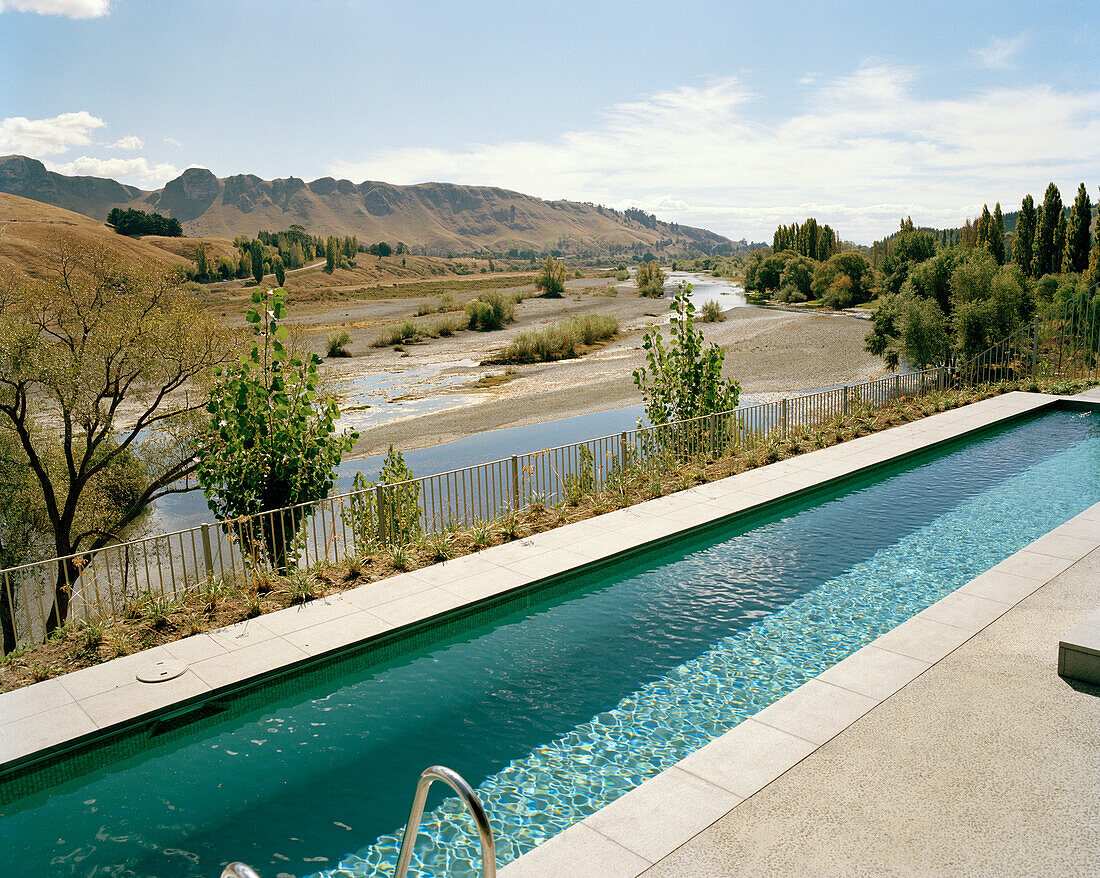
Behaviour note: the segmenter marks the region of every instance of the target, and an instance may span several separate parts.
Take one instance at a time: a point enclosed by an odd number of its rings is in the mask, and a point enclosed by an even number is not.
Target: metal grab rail
[[[418,781],[393,878],[405,878],[411,859],[428,791],[434,781],[441,780],[451,787],[463,801],[475,822],[481,845],[483,878],[496,878],[495,843],[490,825],[485,811],[472,787],[456,772],[444,766],[436,765],[424,769]]]

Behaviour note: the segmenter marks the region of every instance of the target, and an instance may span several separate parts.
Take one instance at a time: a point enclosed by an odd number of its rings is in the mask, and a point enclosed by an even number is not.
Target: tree
[[[325,272],[331,274],[334,272],[336,266],[337,248],[337,242],[335,237],[329,236],[326,242],[325,253],[326,263],[324,269]]]
[[[557,260],[551,255],[547,255],[534,282],[537,289],[541,290],[543,296],[553,298],[560,298],[565,290],[566,270],[564,261]]]
[[[983,205],[983,210],[979,219],[976,224],[976,246],[981,247],[988,247],[991,234],[991,227],[993,223],[993,219],[987,205]]]
[[[334,483],[334,469],[358,437],[358,433],[336,433],[335,423],[340,413],[335,400],[319,394],[318,356],[311,352],[303,358],[287,349],[288,331],[280,322],[286,318],[285,291],[278,289],[265,292],[255,289],[246,318],[254,333],[250,352],[223,371],[217,369],[217,380],[206,407],[211,419],[201,441],[202,455],[196,472],[212,512],[222,521],[322,499]],[[310,508],[304,505],[261,526],[262,542],[246,547],[257,552],[262,548],[276,569],[285,570],[292,559],[294,539]]]
[[[1085,185],[1081,182],[1072,208],[1068,225],[1061,271],[1067,273],[1085,271],[1088,266],[1091,237],[1090,228],[1092,216],[1091,203]]]
[[[883,277],[882,288],[887,293],[898,293],[907,278],[912,267],[930,258],[935,254],[936,244],[934,236],[930,233],[917,230],[909,216],[901,224],[899,232],[891,243],[888,255],[883,259],[882,266]]]
[[[26,464],[26,458],[13,431],[6,427],[0,431],[0,567],[7,568],[23,564],[47,553],[52,537],[40,487]],[[16,596],[0,583],[0,639],[3,654],[9,653],[18,646],[14,619],[19,607],[13,605]]]
[[[1020,268],[1026,277],[1034,277],[1033,265],[1034,253],[1034,245],[1037,217],[1033,197],[1029,194],[1023,198],[1020,211],[1017,220],[1013,248],[1013,260]]]
[[[724,350],[714,343],[705,348],[703,334],[693,327],[694,306],[690,297],[692,285],[681,282],[670,306],[669,345],[665,346],[661,333],[653,326],[642,336],[647,365],[633,371],[634,383],[645,398],[645,414],[651,424],[662,424],[734,409],[738,403],[740,384],[722,377]]]
[[[197,280],[204,282],[213,278],[213,273],[211,269],[205,243],[200,241],[197,245],[195,250],[196,276]]]
[[[786,262],[780,274],[780,299],[784,301],[806,301],[812,293],[811,286],[814,269],[814,261],[806,256],[793,255]]]
[[[126,264],[104,249],[79,247],[61,239],[51,278],[37,284],[8,278],[0,287],[0,416],[11,428],[25,465],[37,486],[51,533],[52,551],[57,557],[78,556],[59,563],[47,628],[52,631],[68,619],[69,587],[93,553],[120,536],[156,498],[182,491],[177,482],[196,469],[195,414],[204,404],[197,390],[208,384],[212,368],[228,360],[231,348],[229,333],[180,284],[180,276]]]
[[[646,297],[662,298],[664,293],[664,285],[667,277],[656,261],[647,261],[639,264],[636,274],[636,286],[639,295]]]
[[[1005,229],[1003,215],[998,201],[995,206],[989,231],[988,248],[999,265],[1003,265],[1006,260]]]
[[[1100,284],[1100,239],[1095,245],[1091,248],[1087,266],[1083,279],[1083,284],[1087,290]]]
[[[278,286],[281,288],[285,281],[286,272],[284,264],[280,256],[275,256],[273,260],[273,269]]]
[[[900,310],[899,331],[900,358],[915,369],[925,369],[945,362],[949,344],[946,319],[943,312],[934,300],[916,296],[905,297]]]
[[[264,268],[264,252],[262,242],[258,239],[253,239],[249,247],[250,257],[251,272],[257,286],[261,284],[265,273]]]
[[[1048,185],[1042,206],[1039,211],[1035,234],[1035,239],[1031,277],[1039,277],[1060,269],[1061,251],[1059,251],[1057,264],[1055,264],[1055,236],[1060,216],[1062,216],[1062,203],[1059,191],[1053,182]]]

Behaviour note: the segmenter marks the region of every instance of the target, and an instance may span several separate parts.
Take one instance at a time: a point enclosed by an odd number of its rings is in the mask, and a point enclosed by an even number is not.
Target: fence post
[[[781,414],[782,436],[784,440],[788,438],[788,430],[789,426],[788,421],[788,398],[784,397],[781,403]]]
[[[625,478],[628,465],[627,442],[627,432],[624,431],[620,433],[620,447],[619,451],[620,465],[620,473]]]
[[[514,455],[511,458],[512,492],[512,511],[518,511],[520,507],[520,484],[518,456]]]
[[[378,537],[379,543],[384,544],[386,540],[387,536],[384,488],[382,484],[378,484],[375,489],[376,493],[376,506],[378,522]]]
[[[843,389],[842,414],[845,418],[848,414],[849,406],[850,386],[846,384]]]
[[[894,377],[894,398],[896,399],[900,398],[901,394],[901,374],[897,373]]]
[[[213,557],[208,524],[204,523],[201,526],[201,535],[205,568],[207,578],[212,579],[214,574],[213,571]]]

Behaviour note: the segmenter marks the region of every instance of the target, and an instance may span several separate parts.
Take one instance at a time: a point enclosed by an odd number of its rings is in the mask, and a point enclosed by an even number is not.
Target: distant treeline
[[[173,237],[178,237],[183,235],[182,227],[178,219],[166,217],[157,213],[148,213],[134,209],[123,210],[119,208],[113,208],[108,215],[107,223],[113,227],[116,233],[129,236],[146,235],[155,235]]]
[[[773,236],[773,251],[777,253],[786,250],[822,262],[828,259],[840,249],[840,241],[836,232],[828,225],[819,225],[815,218],[810,217],[803,224],[793,223],[789,226],[779,226]]]
[[[1052,182],[1048,185],[1041,205],[1037,205],[1031,193],[1024,197],[1019,211],[1003,215],[998,202],[991,213],[985,205],[980,217],[973,221],[968,218],[961,229],[941,229],[922,228],[917,231],[929,234],[939,246],[957,245],[988,250],[998,264],[1014,263],[1027,278],[1036,279],[1049,274],[1081,273],[1088,267],[1091,243],[1092,207],[1084,182],[1080,184],[1071,208],[1064,207],[1058,187]],[[895,233],[872,245],[872,261],[877,265],[893,251],[900,233]]]

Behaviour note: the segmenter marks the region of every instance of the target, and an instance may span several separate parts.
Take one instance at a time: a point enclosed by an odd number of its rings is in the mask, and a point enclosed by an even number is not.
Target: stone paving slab
[[[292,608],[71,673],[55,681],[45,681],[13,693],[0,694],[0,771],[10,762],[42,756],[81,737],[163,709],[205,691],[228,690],[273,671],[418,623],[480,600],[637,549],[648,542],[718,522],[731,515],[866,468],[882,465],[902,455],[1048,406],[1060,397],[1016,392],[996,397],[711,483],[440,564],[365,585],[300,609]],[[1052,555],[1033,552],[1006,572],[1025,578],[1055,574],[1072,562]],[[181,681],[135,684],[137,671],[157,660],[178,659],[190,664]],[[46,713],[55,711],[59,721],[45,722]],[[925,650],[912,658],[933,662]],[[840,470],[831,464],[838,459],[846,463]],[[1100,521],[1100,511],[1088,520]]]

